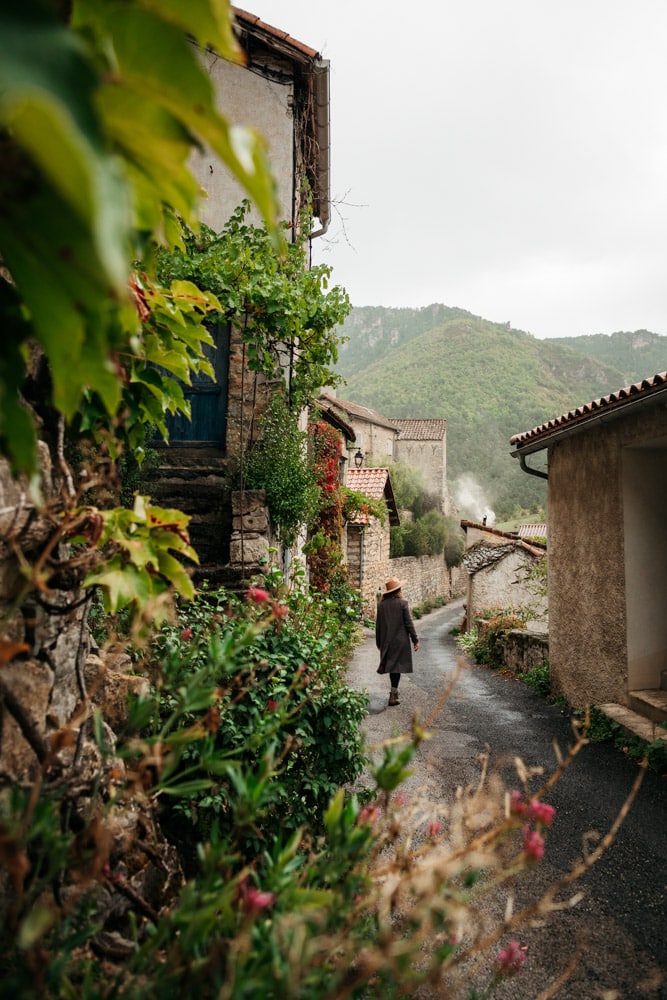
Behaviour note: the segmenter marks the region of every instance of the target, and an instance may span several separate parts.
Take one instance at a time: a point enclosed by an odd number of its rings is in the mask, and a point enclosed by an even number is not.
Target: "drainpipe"
[[[528,466],[526,462],[526,456],[523,454],[518,454],[520,461],[521,470],[531,475],[548,480],[548,474],[542,471]]]
[[[312,240],[326,234],[330,221],[330,81],[328,60],[317,60],[314,69],[314,90],[316,129],[318,153],[317,162],[317,189],[318,217],[320,221],[320,228],[310,234],[309,239]]]

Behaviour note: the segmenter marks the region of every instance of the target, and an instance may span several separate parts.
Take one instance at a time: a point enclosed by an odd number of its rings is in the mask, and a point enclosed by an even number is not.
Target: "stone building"
[[[513,453],[527,473],[534,471],[529,462],[531,455],[546,449],[548,461],[548,481],[550,662],[553,685],[575,707],[596,704],[649,739],[667,735],[657,724],[667,718],[667,620],[665,613],[665,567],[667,559],[667,371],[604,396],[512,438]]]
[[[532,614],[529,624],[530,631],[546,632],[548,628],[548,604],[546,596],[542,594],[533,573],[537,562],[546,558],[546,545],[538,542],[527,542],[517,534],[505,532],[479,523],[462,520],[461,525],[466,535],[466,547],[462,561],[467,575],[466,596],[466,619],[469,627],[485,608],[531,608]]]
[[[399,432],[395,423],[368,407],[341,399],[328,392],[323,392],[318,399],[319,404],[331,411],[339,413],[353,428],[355,435],[354,441],[350,443],[350,469],[355,463],[355,454],[357,458],[357,464],[365,465],[372,464],[380,465],[384,462],[397,460],[397,451],[396,444]]]
[[[190,536],[201,560],[197,575],[214,582],[231,584],[236,576],[257,567],[253,559],[241,566],[235,557],[268,549],[269,539],[261,542],[252,530],[244,543],[245,524],[257,524],[256,497],[251,497],[249,509],[242,514],[243,499],[236,498],[233,512],[232,485],[244,450],[252,439],[258,416],[269,389],[263,376],[251,372],[245,363],[241,332],[225,320],[210,327],[216,344],[210,355],[216,377],[201,376],[184,392],[192,407],[192,421],[180,417],[171,422],[169,447],[158,442],[159,467],[151,473],[147,491],[163,506],[178,508],[191,516]],[[265,138],[284,218],[296,232],[305,202],[304,183],[312,194],[312,212],[317,221],[311,239],[326,233],[330,216],[329,64],[317,51],[242,9],[233,8],[236,35],[246,56],[245,66],[231,63],[208,51],[202,53],[221,106],[230,123],[255,127]],[[200,212],[202,221],[218,232],[242,200],[243,191],[206,148],[192,158],[192,170],[208,196]]]
[[[401,523],[395,503],[388,468],[350,468],[347,475],[347,486],[356,492],[365,494],[375,500],[385,500],[387,508],[387,521],[383,524],[376,516],[362,513],[346,524],[344,549],[351,584],[360,591],[364,616],[375,618],[376,594],[390,575],[390,527]]]
[[[422,471],[426,493],[438,499],[441,512],[446,516],[451,512],[451,503],[447,480],[447,460],[446,437],[447,423],[445,419],[392,419],[392,423],[400,430],[396,444],[396,455],[397,461]]]

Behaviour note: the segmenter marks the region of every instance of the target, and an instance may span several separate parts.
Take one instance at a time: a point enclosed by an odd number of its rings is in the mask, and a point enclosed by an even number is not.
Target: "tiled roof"
[[[467,520],[461,520],[460,525],[466,530],[469,528],[478,530],[488,535],[492,535],[509,541],[513,543],[515,547],[519,547],[529,552],[533,555],[543,555],[546,551],[546,545],[539,541],[528,543],[519,537],[519,533],[511,532],[505,532],[490,526]]]
[[[541,524],[523,524],[518,526],[517,533],[520,538],[547,538],[547,525],[543,523]]]
[[[662,372],[583,405],[530,430],[511,437],[510,442],[519,451],[536,451],[547,446],[552,438],[573,431],[607,413],[617,414],[638,403],[648,402],[667,392],[667,372]]]
[[[392,419],[392,423],[400,430],[399,440],[427,441],[432,440],[442,440],[446,432],[447,423],[445,419]]]
[[[307,61],[320,58],[318,51],[292,37],[286,32],[263,21],[257,16],[240,8],[232,6],[232,11],[235,19],[240,27],[251,28],[256,33],[263,35],[274,44],[278,44],[287,54],[291,54],[294,58],[302,60],[304,56]]]
[[[350,467],[347,474],[347,487],[355,492],[362,493],[376,500],[385,499],[388,507],[390,524],[395,525],[400,523],[388,469],[384,468],[376,468],[364,467],[359,469]],[[370,523],[370,518],[366,515],[360,515],[352,523]]]
[[[350,468],[348,472],[347,481],[349,488],[357,492],[361,492],[375,499],[381,499],[384,495],[385,486],[389,475],[387,468]]]
[[[325,401],[343,411],[350,417],[356,417],[364,420],[370,423],[388,428],[392,430],[397,430],[396,424],[370,408],[343,400],[324,393],[318,399]]]
[[[316,406],[310,408],[319,410],[322,415],[322,419],[340,431],[345,437],[347,441],[355,441],[356,435],[354,428],[345,420],[342,411],[337,411],[334,407],[327,403],[320,396]]]

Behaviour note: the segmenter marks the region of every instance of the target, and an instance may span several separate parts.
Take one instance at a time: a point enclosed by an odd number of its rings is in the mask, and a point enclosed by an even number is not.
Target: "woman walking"
[[[389,674],[391,685],[388,705],[399,706],[398,689],[401,674],[413,672],[411,641],[415,651],[419,649],[419,642],[410,612],[408,601],[402,597],[402,582],[395,578],[391,578],[386,581],[385,589],[377,608],[376,625],[376,645],[381,654],[378,674]]]

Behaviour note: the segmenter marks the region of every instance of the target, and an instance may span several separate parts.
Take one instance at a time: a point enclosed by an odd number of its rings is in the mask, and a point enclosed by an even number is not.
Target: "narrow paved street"
[[[529,946],[529,960],[520,975],[503,986],[494,996],[522,1000],[536,997],[556,978],[579,948],[582,952],[576,971],[555,995],[561,1000],[663,1000],[667,992],[667,778],[648,772],[633,806],[610,849],[574,887],[585,894],[577,906],[549,916],[547,926],[529,927],[514,935]],[[501,771],[509,788],[519,787],[513,760],[519,756],[529,767],[542,766],[546,776],[556,770],[555,740],[564,755],[574,738],[569,718],[522,683],[468,663],[461,672],[450,697],[427,727],[432,736],[419,750],[416,768],[404,789],[408,795],[422,788],[433,802],[451,800],[457,786],[476,782],[479,775],[478,755],[489,746],[493,770]],[[612,825],[637,775],[638,766],[605,744],[586,746],[546,799],[558,809],[543,861],[516,886],[517,908],[566,873],[582,854],[582,838],[593,831],[603,836]],[[462,619],[462,602],[456,601],[415,622],[422,645],[415,657],[415,673],[401,677],[399,708],[387,708],[388,679],[375,673],[378,661],[373,634],[367,630],[350,663],[349,679],[352,686],[368,690],[371,700],[364,726],[369,746],[408,730],[415,711],[423,722],[430,717],[462,658],[450,632]]]

